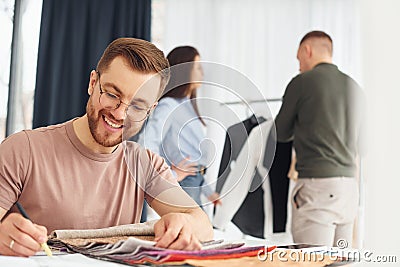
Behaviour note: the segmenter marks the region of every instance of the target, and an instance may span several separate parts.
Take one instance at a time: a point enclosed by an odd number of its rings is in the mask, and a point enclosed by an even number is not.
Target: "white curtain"
[[[326,31],[332,38],[334,42],[334,62],[344,71],[361,83],[360,44],[359,15],[355,0],[253,0],[249,1],[239,0],[166,0],[157,2],[162,2],[164,10],[161,21],[163,30],[157,36],[160,47],[167,53],[179,45],[192,45],[197,48],[201,54],[203,60],[225,64],[236,69],[246,75],[256,84],[266,97],[270,98],[281,97],[287,84],[293,76],[298,73],[298,63],[296,59],[296,54],[299,42],[304,34],[315,29]],[[244,95],[247,92],[238,92]]]

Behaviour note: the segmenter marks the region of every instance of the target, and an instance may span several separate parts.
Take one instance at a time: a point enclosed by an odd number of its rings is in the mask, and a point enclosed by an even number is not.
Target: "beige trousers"
[[[329,246],[338,246],[338,241],[341,240],[339,246],[347,243],[348,247],[351,247],[353,236],[353,225],[357,214],[359,199],[359,195],[358,184],[355,178],[345,177],[332,177],[330,178],[302,178],[298,179],[292,195],[292,234],[295,243],[304,243]]]

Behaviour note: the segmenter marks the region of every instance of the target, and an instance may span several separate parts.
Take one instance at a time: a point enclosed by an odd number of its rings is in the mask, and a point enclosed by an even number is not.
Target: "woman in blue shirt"
[[[204,174],[209,163],[208,161],[206,144],[205,139],[205,123],[199,113],[196,100],[196,91],[200,87],[203,76],[203,72],[198,51],[194,47],[188,46],[181,46],[174,49],[168,54],[167,58],[171,67],[171,78],[156,108],[150,117],[138,141],[140,144],[165,158],[166,162],[170,165],[173,173],[184,190],[201,206],[201,201],[200,197],[202,192],[213,204],[221,204],[218,193],[214,192],[204,181]]]

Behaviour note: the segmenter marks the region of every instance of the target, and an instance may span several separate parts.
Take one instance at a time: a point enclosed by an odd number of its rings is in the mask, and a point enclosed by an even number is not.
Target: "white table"
[[[80,254],[74,254],[58,253],[51,257],[46,256],[44,252],[40,252],[34,256],[28,258],[0,256],[0,267],[40,267],[95,267],[126,267],[127,265],[90,258]],[[257,238],[243,239],[243,234],[236,236],[232,236],[231,233],[215,233],[216,237],[232,241],[232,237],[239,237],[234,241],[239,242],[244,242],[248,246],[268,245],[285,244],[291,243],[291,237],[289,237],[285,234],[277,234],[271,238],[271,237],[266,240]],[[228,236],[224,236],[224,234],[228,234]]]
[[[0,266],[3,267],[29,267],[91,267],[126,267],[127,265],[110,262],[99,260],[93,259],[80,254],[67,254],[63,255],[57,255],[50,257],[42,255],[38,255],[27,258],[17,257],[0,256]]]

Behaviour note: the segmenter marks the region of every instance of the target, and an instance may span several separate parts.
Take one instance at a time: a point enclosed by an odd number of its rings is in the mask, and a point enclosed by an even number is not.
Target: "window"
[[[23,129],[28,129],[32,127],[33,107],[34,91],[35,87],[37,59],[41,16],[42,1],[32,0],[0,0],[0,34],[2,41],[0,45],[1,64],[0,69],[0,141],[4,139],[6,135],[6,129],[8,134],[14,133]],[[10,81],[10,72],[12,75],[12,81]]]
[[[7,112],[9,76],[10,74],[11,45],[13,28],[14,4],[14,0],[0,0],[0,37],[2,41],[0,43],[0,57],[1,61],[0,68],[0,141],[5,138],[6,128],[6,120]]]

